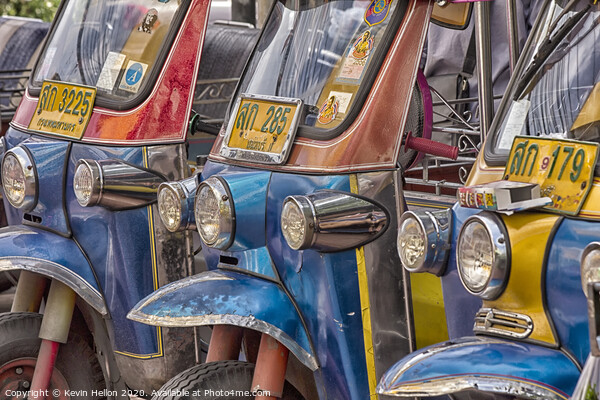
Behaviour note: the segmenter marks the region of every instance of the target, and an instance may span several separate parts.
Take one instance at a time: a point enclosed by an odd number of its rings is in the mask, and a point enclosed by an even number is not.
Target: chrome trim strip
[[[142,306],[130,311],[126,318],[149,325],[165,327],[189,327],[224,324],[237,326],[254,330],[267,334],[280,342],[286,347],[307,367],[315,372],[319,367],[315,358],[300,346],[289,336],[284,332],[278,328],[264,321],[256,319],[254,316],[241,316],[229,314],[215,314],[173,318],[171,317],[159,317],[138,311]]]
[[[463,375],[451,376],[439,379],[409,383],[396,387],[385,389],[381,385],[378,385],[378,394],[404,397],[423,396],[438,396],[455,393],[466,390],[476,390],[482,392],[505,394],[521,398],[537,400],[539,399],[552,400],[567,400],[568,398],[554,391],[531,382],[521,380],[514,378],[508,378],[497,376],[489,376],[478,374],[476,375]]]
[[[37,273],[60,281],[68,286],[72,289],[85,301],[103,316],[108,314],[104,299],[100,292],[74,272],[62,265],[51,261],[29,257],[0,257],[0,271],[19,270],[25,270]]]
[[[481,308],[477,313],[475,317],[475,323],[473,329],[475,333],[485,333],[505,336],[512,338],[525,339],[532,333],[534,326],[533,321],[528,315],[504,311],[492,308]],[[500,328],[498,326],[503,327],[514,328],[523,330],[522,333],[517,332]],[[515,322],[510,320],[517,320],[523,322]]]

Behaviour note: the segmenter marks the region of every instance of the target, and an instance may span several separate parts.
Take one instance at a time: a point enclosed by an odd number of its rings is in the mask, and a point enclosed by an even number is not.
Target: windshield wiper
[[[538,50],[534,56],[532,61],[519,80],[515,91],[514,100],[524,97],[529,91],[528,89],[534,85],[536,80],[533,78],[550,55],[579,21],[580,21],[591,6],[588,4],[585,8],[568,18],[558,29],[555,34],[549,37],[553,31],[549,31],[548,35],[544,42],[539,46]],[[560,19],[569,10],[565,8],[559,17]],[[572,6],[573,1],[567,6]],[[556,26],[553,23],[552,27]]]

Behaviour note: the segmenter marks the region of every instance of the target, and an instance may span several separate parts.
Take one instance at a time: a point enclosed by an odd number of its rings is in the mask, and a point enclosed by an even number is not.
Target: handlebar
[[[434,155],[456,160],[458,156],[458,147],[449,145],[424,138],[414,137],[412,136],[412,132],[408,132],[406,136],[404,145],[406,149],[411,149],[432,155]]]

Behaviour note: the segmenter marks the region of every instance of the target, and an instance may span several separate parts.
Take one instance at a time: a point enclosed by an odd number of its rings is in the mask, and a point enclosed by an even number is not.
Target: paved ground
[[[10,311],[11,306],[14,293],[14,288],[13,288],[3,292],[0,292],[0,312],[6,312]]]

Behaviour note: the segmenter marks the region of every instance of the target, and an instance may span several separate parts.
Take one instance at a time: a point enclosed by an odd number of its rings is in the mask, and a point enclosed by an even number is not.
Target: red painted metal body
[[[208,0],[192,1],[183,24],[176,38],[166,61],[166,67],[160,74],[150,96],[141,104],[134,109],[123,111],[116,111],[95,107],[82,141],[87,142],[111,144],[126,144],[130,145],[141,144],[181,142],[185,140],[187,126],[191,110],[191,105],[204,41],[205,25],[208,15]],[[26,129],[36,109],[37,97],[32,97],[27,91],[11,123],[17,128]]]

